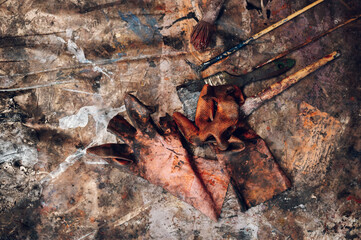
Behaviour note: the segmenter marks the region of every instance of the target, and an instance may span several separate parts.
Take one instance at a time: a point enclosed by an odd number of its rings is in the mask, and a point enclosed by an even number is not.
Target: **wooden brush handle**
[[[217,18],[219,14],[219,12],[222,7],[225,0],[211,0],[207,2],[207,6],[208,4],[206,11],[203,15],[202,19],[200,20],[213,24]]]
[[[213,58],[208,61],[203,63],[194,69],[198,72],[199,72],[203,71],[212,65],[233,54],[251,42],[282,25],[287,22],[306,11],[320,3],[326,0],[316,0],[316,1],[308,5],[302,9],[297,11],[285,18],[272,25],[242,42],[228,50]]]
[[[295,73],[280,81],[273,84],[268,88],[264,90],[255,96],[250,97],[246,99],[245,103],[240,107],[242,115],[242,117],[246,117],[263,104],[267,101],[280,94],[291,86],[298,82],[303,78],[312,73],[329,62],[335,59],[340,56],[340,52],[335,51],[330,54],[315,62],[309,65]]]

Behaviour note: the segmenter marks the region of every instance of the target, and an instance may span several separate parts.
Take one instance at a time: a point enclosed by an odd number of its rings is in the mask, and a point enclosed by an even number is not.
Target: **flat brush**
[[[195,49],[199,51],[203,51],[208,46],[212,36],[215,30],[215,26],[214,24],[219,14],[219,12],[225,0],[209,0],[208,6],[207,9],[202,18],[195,26],[191,34],[191,44],[193,45]]]
[[[264,90],[256,95],[245,99],[245,103],[240,107],[242,117],[246,117],[250,115],[253,111],[257,109],[266,102],[276,96],[280,94],[290,87],[295,84],[308,75],[314,72],[321,67],[332,61],[340,56],[340,51],[335,51],[330,54],[309,65],[295,73],[291,75],[280,81],[273,84],[268,88]]]
[[[245,118],[247,117],[269,100],[279,95],[287,89],[318,69],[340,56],[340,52],[336,51],[313,63],[287,77],[280,81],[273,84],[259,93],[251,97],[247,97],[244,103],[240,108],[240,117]],[[195,116],[196,112],[196,108],[199,96],[194,93],[193,98],[190,94],[184,95],[182,99],[178,91],[178,95],[183,105],[183,109],[185,114],[190,120],[194,121]],[[196,100],[192,102],[195,97]]]
[[[260,81],[266,79],[272,78],[280,75],[284,73],[293,67],[295,63],[295,59],[284,59],[275,61],[263,67],[243,75],[234,75],[229,73],[225,71],[219,72],[200,80],[192,80],[185,83],[176,87],[178,91],[182,88],[187,88],[191,92],[200,92],[204,85],[207,84],[214,86],[230,84],[236,85],[242,87],[252,82]]]
[[[238,85],[236,86],[243,87],[249,83],[263,80],[278,76],[286,72],[294,66],[296,60],[290,59],[284,59],[275,61],[260,68],[244,75],[232,75],[225,71],[217,73],[206,78],[201,80],[192,80],[185,83],[181,85],[177,86],[177,93],[179,98],[183,104],[184,113],[189,119],[194,120],[194,114],[196,110],[198,98],[199,98],[200,92],[204,85],[207,84],[214,86],[229,84]]]

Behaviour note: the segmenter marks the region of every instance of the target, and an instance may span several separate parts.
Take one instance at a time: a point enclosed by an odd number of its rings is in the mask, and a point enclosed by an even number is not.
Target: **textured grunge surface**
[[[292,73],[337,49],[343,53],[340,58],[315,72],[253,113],[247,121],[264,140],[292,183],[291,189],[262,204],[242,213],[232,187],[228,190],[219,221],[213,222],[192,207],[139,177],[130,175],[110,166],[99,158],[85,154],[86,148],[106,143],[116,143],[116,138],[105,129],[112,116],[125,111],[123,104],[124,94],[130,91],[144,103],[159,107],[154,118],[182,110],[174,87],[196,77],[184,59],[198,64],[216,55],[312,2],[308,1],[273,0],[267,6],[267,15],[248,8],[245,0],[228,0],[217,21],[217,31],[206,52],[198,53],[189,42],[191,30],[201,16],[207,0],[137,0],[133,1],[103,0],[23,0],[1,0],[0,8],[0,239],[279,239],[361,239],[361,144],[360,27],[360,20],[343,27],[315,42],[287,56],[296,59],[296,65],[288,74]],[[329,0],[310,10],[202,73],[204,77],[223,70],[236,74],[242,74],[258,64],[361,13],[361,2],[356,0]],[[243,90],[249,97],[283,77],[250,84]]]

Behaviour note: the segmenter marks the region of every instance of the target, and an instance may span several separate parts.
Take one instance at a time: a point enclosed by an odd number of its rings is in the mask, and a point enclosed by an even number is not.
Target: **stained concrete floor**
[[[217,31],[208,50],[200,54],[188,43],[191,30],[196,23],[195,18],[200,18],[206,1],[161,1],[139,0],[135,1],[33,0],[18,1],[6,0],[0,2],[0,194],[0,239],[361,239],[361,233],[361,137],[360,34],[360,22],[356,21],[289,55],[296,60],[296,65],[287,75],[296,71],[335,50],[340,50],[342,54],[340,58],[308,76],[283,94],[270,101],[250,116],[248,122],[265,141],[293,184],[291,189],[269,201],[242,213],[233,190],[229,188],[219,222],[213,222],[192,207],[144,180],[114,169],[100,159],[84,154],[87,147],[108,142],[116,142],[115,137],[106,131],[108,120],[119,112],[124,112],[123,99],[124,93],[131,91],[147,105],[157,105],[159,111],[154,118],[183,109],[174,88],[185,81],[197,77],[184,60],[200,63],[245,39],[313,1],[272,0],[267,6],[269,15],[266,19],[258,10],[248,10],[246,1],[228,0],[217,22]],[[203,77],[222,70],[237,74],[247,72],[254,66],[360,13],[360,0],[328,0],[261,38],[222,62],[203,72]],[[248,85],[244,90],[248,97],[283,77]]]

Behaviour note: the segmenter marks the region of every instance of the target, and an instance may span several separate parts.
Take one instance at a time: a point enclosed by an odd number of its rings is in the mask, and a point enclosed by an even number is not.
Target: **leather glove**
[[[284,191],[290,186],[290,182],[274,160],[272,155],[263,140],[251,129],[246,124],[240,120],[240,107],[244,102],[243,96],[239,88],[233,85],[228,85],[213,87],[205,85],[202,90],[197,105],[197,109],[194,123],[188,120],[185,116],[180,113],[174,113],[173,117],[181,132],[190,143],[197,145],[208,143],[212,145],[214,150],[217,154],[217,158],[228,175],[242,205],[243,209],[251,207],[268,200],[277,194]]]
[[[205,142],[216,141],[218,148],[222,150],[225,150],[229,148],[230,141],[234,140],[239,143],[237,149],[244,148],[243,144],[234,138],[231,138],[232,134],[236,129],[239,122],[239,106],[245,102],[240,88],[235,85],[225,85],[214,87],[206,84],[202,89],[197,105],[195,120],[195,125],[182,114],[177,112],[172,115],[182,133],[189,142],[196,145],[203,145]]]
[[[190,204],[212,219],[216,221],[220,213],[229,182],[229,178],[225,175],[217,161],[209,161],[199,158],[192,160],[190,156],[182,144],[180,136],[174,123],[166,118],[162,118],[160,122],[162,129],[153,122],[151,116],[152,111],[133,96],[128,94],[125,98],[125,105],[129,118],[135,127],[130,124],[119,114],[109,121],[108,129],[126,143],[124,144],[106,144],[94,147],[88,149],[87,152],[100,156],[113,165],[123,168],[126,167],[130,173],[137,175],[147,180],[151,183],[162,187],[166,190],[180,199]]]
[[[237,129],[233,134],[237,138],[241,140],[245,144],[245,148],[241,151],[223,151],[217,150],[217,157],[223,167],[230,176],[232,185],[234,186],[241,202],[245,209],[255,206],[268,200],[280,193],[288,189],[291,185],[289,180],[276,162],[272,154],[263,139],[259,136],[246,124],[240,124]]]

